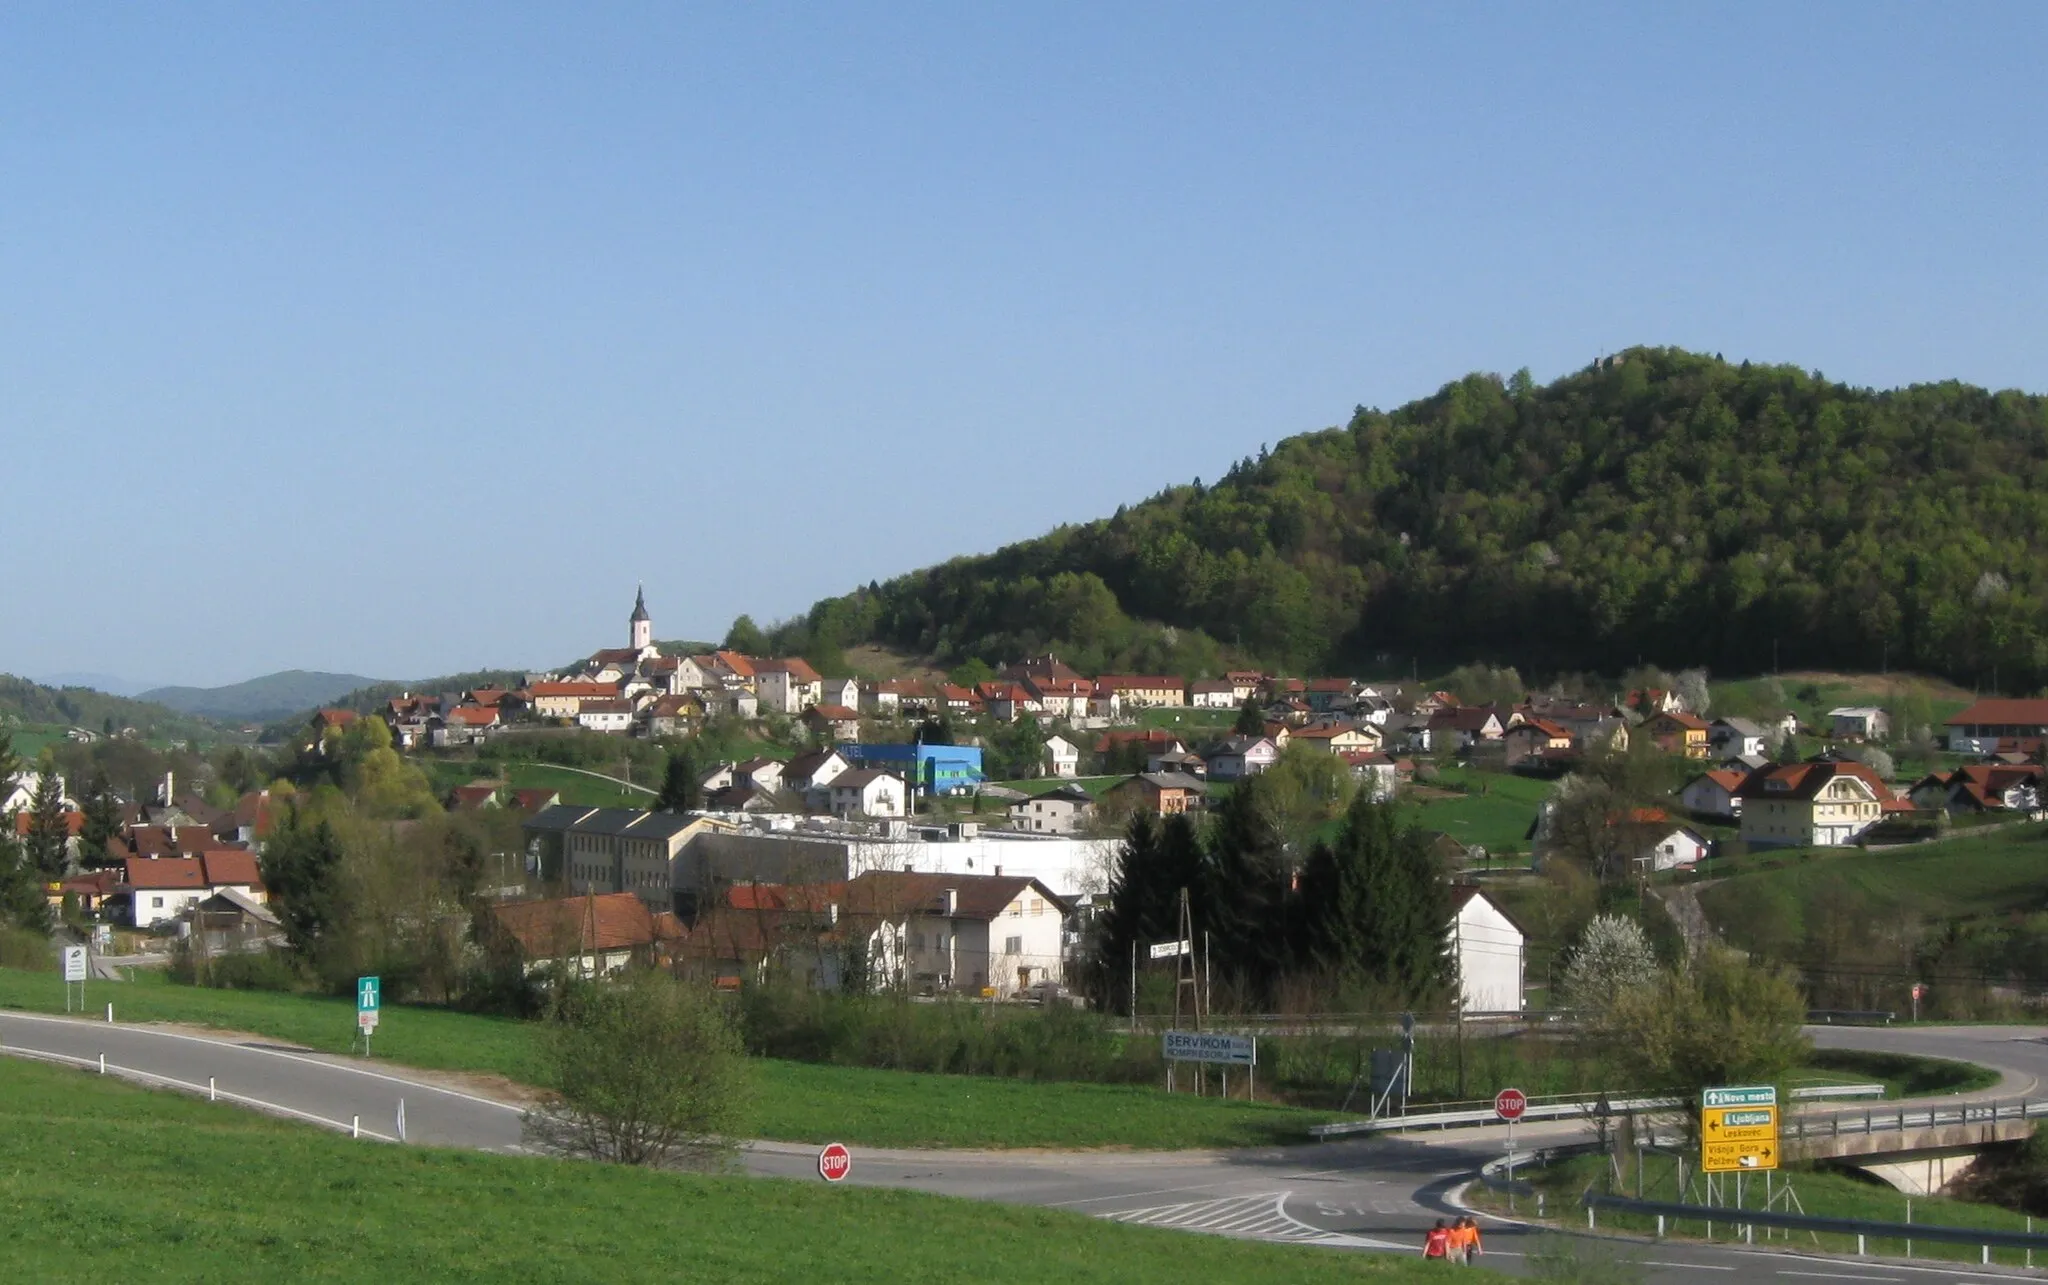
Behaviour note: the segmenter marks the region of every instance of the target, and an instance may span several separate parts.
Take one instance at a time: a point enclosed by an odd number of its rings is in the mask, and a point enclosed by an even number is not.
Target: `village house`
[[[1925,811],[1947,810],[1951,815],[2003,810],[2030,813],[2041,808],[2044,791],[2044,767],[2040,764],[1967,764],[1947,774],[1935,773],[1924,778],[1910,789],[1909,795],[1916,806]]]
[[[793,716],[818,703],[822,694],[822,679],[803,658],[794,657],[753,661],[754,692],[764,708]]]
[[[1651,714],[1639,729],[1666,753],[1704,761],[1709,755],[1708,725],[1703,719],[1679,709],[1667,709]]]
[[[1106,795],[1121,806],[1165,816],[1189,812],[1200,808],[1206,789],[1204,782],[1194,777],[1176,773],[1140,773],[1123,780],[1108,790]]]
[[[1079,774],[1080,748],[1062,736],[1052,735],[1045,740],[1042,752],[1042,765],[1046,774],[1053,777],[1071,778]]]
[[[1071,834],[1084,827],[1095,811],[1095,799],[1079,785],[1063,785],[1047,793],[1016,801],[1008,807],[1011,828],[1034,833]]]
[[[2038,744],[2048,740],[2048,699],[2013,699],[1992,698],[1980,700],[1946,720],[1947,744],[1951,752],[1982,755],[1995,754],[2012,742],[2031,741]]]
[[[1479,1013],[1520,1013],[1524,1008],[1527,934],[1476,885],[1464,884],[1452,887],[1452,917],[1445,948],[1455,965],[1460,1013],[1467,1015]]]
[[[580,701],[575,718],[576,725],[585,730],[610,734],[630,732],[635,712],[633,702],[622,698],[591,698]]]
[[[1318,713],[1327,713],[1349,709],[1355,695],[1356,685],[1352,680],[1340,678],[1325,678],[1308,681],[1302,696],[1310,709]]]
[[[591,808],[578,805],[556,806],[540,811],[522,824],[544,877],[558,876],[576,893],[630,893],[657,910],[673,908],[675,862],[692,837],[714,825],[702,818],[624,808]]]
[[[660,696],[644,710],[647,735],[654,738],[662,738],[686,735],[702,718],[702,705],[695,696],[687,694]]]
[[[1209,749],[1204,757],[1208,778],[1219,781],[1235,781],[1259,774],[1271,768],[1278,759],[1279,750],[1271,739],[1261,736],[1232,735]]]
[[[1887,786],[1870,770],[1857,763],[1820,761],[1761,768],[1751,773],[1735,793],[1740,803],[1741,838],[1752,847],[1789,846],[1837,846],[1849,844],[1881,821],[1885,802],[1894,798]]]
[[[1709,727],[1708,739],[1711,753],[1716,758],[1738,758],[1762,756],[1766,753],[1768,736],[1763,728],[1749,719],[1737,717],[1726,717],[1715,720]]]
[[[1525,717],[1502,734],[1506,766],[1512,768],[1528,763],[1540,762],[1573,751],[1574,743],[1572,733],[1560,724],[1538,717]]]
[[[1429,716],[1428,726],[1431,736],[1431,748],[1469,749],[1479,741],[1499,741],[1506,729],[1497,711],[1482,706],[1449,706],[1440,708]]]
[[[838,741],[854,741],[859,740],[861,717],[857,710],[845,706],[820,704],[812,707],[804,715],[804,723],[819,734]]]
[[[1746,772],[1723,769],[1712,769],[1692,778],[1680,791],[1679,797],[1682,807],[1696,815],[1732,820],[1740,818],[1741,802],[1738,792],[1747,777]]]
[[[1300,744],[1321,752],[1336,754],[1377,750],[1381,743],[1381,733],[1371,725],[1355,725],[1347,723],[1322,723],[1295,729],[1290,739],[1292,743]]]
[[[489,914],[494,927],[515,947],[527,972],[551,965],[562,967],[575,976],[592,978],[616,975],[635,963],[660,963],[686,936],[672,911],[651,909],[641,897],[624,892],[491,905]]]
[[[1227,680],[1201,680],[1189,683],[1188,702],[1192,708],[1227,709],[1241,706],[1244,698],[1238,696],[1236,685]]]
[[[833,781],[852,769],[852,763],[836,749],[823,749],[799,755],[789,761],[782,776],[783,787],[802,794],[808,806],[823,811],[830,811],[830,787]]]
[[[1648,837],[1632,860],[1636,866],[1654,872],[1693,866],[1710,855],[1711,845],[1698,832],[1686,826],[1674,826]]]
[[[1413,776],[1413,764],[1405,760],[1398,760],[1384,753],[1349,751],[1339,755],[1350,768],[1368,798],[1378,801],[1387,801],[1396,797],[1399,785]]]
[[[843,818],[866,817],[900,817],[906,815],[907,787],[902,778],[884,769],[861,768],[838,775],[830,783],[832,813]]]
[[[576,680],[572,681],[543,681],[529,684],[526,689],[526,703],[536,717],[547,719],[574,720],[580,712],[585,701],[610,701],[620,699],[620,690],[617,684]]]
[[[1095,685],[1084,679],[1039,676],[1023,680],[1023,684],[1032,694],[1038,709],[1045,717],[1077,721],[1088,717]]]
[[[1865,706],[1848,706],[1832,709],[1828,713],[1833,738],[1873,741],[1887,739],[1890,734],[1890,720],[1887,711],[1877,707]]]
[[[820,678],[818,705],[835,705],[858,709],[862,706],[860,683],[852,677],[827,678]]]
[[[1185,703],[1185,685],[1181,679],[1167,676],[1103,675],[1094,682],[1095,695],[1114,694],[1124,708],[1182,707]]]
[[[1266,676],[1256,671],[1227,671],[1222,678],[1231,685],[1231,707],[1240,707],[1247,701],[1258,695],[1266,680]]]

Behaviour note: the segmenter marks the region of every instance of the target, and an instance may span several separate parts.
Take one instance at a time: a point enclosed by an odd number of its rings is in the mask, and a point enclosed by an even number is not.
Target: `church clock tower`
[[[644,586],[636,595],[636,604],[630,618],[631,648],[637,651],[643,651],[651,646],[651,619],[644,603]]]

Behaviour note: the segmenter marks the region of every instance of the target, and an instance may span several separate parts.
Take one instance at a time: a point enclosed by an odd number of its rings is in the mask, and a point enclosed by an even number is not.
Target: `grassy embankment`
[[[1418,1279],[1420,1266],[1403,1260],[1250,1243],[1103,1222],[1077,1214],[970,1202],[906,1191],[697,1175],[354,1142],[317,1129],[67,1070],[0,1057],[0,1273],[15,1280],[268,1282],[277,1280],[662,1281],[780,1282],[794,1280],[951,1281],[986,1277],[995,1263],[1006,1282],[1231,1280],[1258,1283]]]
[[[1171,1096],[1151,1087],[928,1074],[759,1059],[750,1132],[759,1137],[810,1142],[837,1140],[883,1147],[1024,1147],[1174,1149],[1263,1145],[1303,1141],[1307,1127],[1333,1116],[1271,1104]],[[328,1052],[349,1052],[354,1038],[353,1007],[347,999],[181,986],[140,971],[135,982],[90,984],[88,1010],[114,1002],[117,1021],[185,1023],[253,1033]],[[428,1069],[496,1074],[524,1085],[544,1079],[528,1023],[422,1007],[387,1005],[373,1045],[378,1059]],[[0,1007],[62,1012],[61,985],[53,974],[0,969]]]
[[[1778,1173],[1771,1186],[1789,1181],[1801,1210],[1810,1215],[1898,1223],[1911,1222],[1938,1226],[2019,1231],[2030,1229],[2026,1216],[1995,1206],[1941,1197],[1907,1196],[1877,1182],[1834,1171],[1797,1166]],[[1546,1205],[1568,1225],[1581,1226],[1578,1201],[1587,1188],[1607,1181],[1607,1160],[1601,1156],[1579,1156],[1542,1168],[1517,1172],[1546,1194]],[[1856,1253],[1855,1236],[1821,1233],[1772,1231],[1769,1237],[1758,1227],[1756,1241],[1781,1240],[1791,1248],[1838,1254]],[[1670,1201],[1676,1199],[1676,1162],[1669,1156],[1648,1155],[1644,1165],[1642,1193],[1645,1199]],[[1917,1239],[1910,1248],[1912,1257],[1978,1263],[1979,1248],[1967,1245],[1943,1245]],[[1599,1226],[1616,1231],[1655,1232],[1655,1219],[1603,1210],[1598,1214]],[[1710,1234],[1717,1241],[1740,1239],[1735,1209],[1716,1210]],[[1708,1220],[1673,1220],[1666,1229],[1674,1238],[1703,1239],[1709,1235]],[[1744,1205],[1753,1210],[1764,1206],[1764,1181],[1760,1174],[1746,1175]],[[1905,1240],[1872,1239],[1866,1245],[1870,1255],[1903,1256],[1908,1252]],[[1476,1185],[1468,1190],[1468,1198],[1481,1207],[1506,1209],[1506,1197]],[[1700,1203],[1705,1197],[1692,1162],[1687,1164],[1688,1202]],[[1992,1262],[2012,1266],[2021,1265],[2023,1251],[1993,1249]],[[1732,1206],[1735,1194],[1734,1174],[1722,1175],[1718,1203]],[[1616,1193],[1636,1194],[1636,1176],[1630,1161]],[[1527,1217],[1529,1201],[1518,1200],[1519,1215]],[[1787,1209],[1781,1195],[1773,1208]]]
[[[1752,854],[1737,864],[1717,862],[1719,878],[1699,890],[1699,898],[1712,923],[1729,926],[1766,924],[1796,939],[1806,936],[1808,918],[1821,896],[1838,896],[1844,889],[1863,898],[1864,913],[1885,917],[1901,915],[1950,920],[2034,912],[2043,908],[2042,881],[2048,862],[2048,829],[2024,827],[1980,835],[1963,834],[1932,843],[1876,852],[1849,848],[1782,850]]]

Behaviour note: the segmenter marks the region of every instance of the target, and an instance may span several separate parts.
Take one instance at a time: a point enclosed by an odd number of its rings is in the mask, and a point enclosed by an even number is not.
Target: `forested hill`
[[[955,663],[973,656],[992,663],[1053,647],[1081,668],[1215,670],[1230,651],[1289,671],[1486,659],[1540,669],[1620,670],[1640,659],[1737,673],[1796,667],[1913,667],[2015,692],[2048,684],[2048,401],[1948,382],[1883,392],[1847,387],[1793,367],[1748,365],[1671,349],[1634,349],[1539,388],[1523,372],[1510,379],[1473,374],[1394,412],[1359,409],[1347,427],[1292,437],[1211,485],[1180,486],[1107,518],[829,599],[778,629],[776,643],[829,658],[854,642],[879,641]]]
[[[223,729],[205,720],[158,704],[112,695],[89,688],[73,686],[51,687],[9,674],[0,674],[0,729],[16,722],[81,728],[98,733],[134,728],[146,737],[209,741],[223,736]]]

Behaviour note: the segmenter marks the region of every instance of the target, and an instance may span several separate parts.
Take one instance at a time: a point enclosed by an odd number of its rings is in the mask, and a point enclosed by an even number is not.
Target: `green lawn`
[[[1079,785],[1093,795],[1099,797],[1110,787],[1128,777],[1117,775],[1068,778],[1048,777],[996,782],[992,784],[1011,789],[1033,796],[1048,793],[1067,785]]]
[[[2048,880],[2048,828],[2031,827],[1974,837],[1957,837],[1929,844],[1878,852],[1850,848],[1759,852],[1743,860],[1738,875],[1717,880],[1699,890],[1700,901],[1713,923],[1731,928],[1769,922],[1775,930],[1803,939],[1807,909],[1820,897],[1844,889],[1861,895],[1870,915],[1908,914],[1929,919],[1957,918],[2030,912],[2042,909]]]
[[[1789,1180],[1805,1214],[1899,1223],[1906,1221],[1908,1197],[1886,1186],[1833,1171],[1795,1167],[1777,1174],[1771,1185]],[[1600,1182],[1607,1169],[1604,1156],[1580,1156],[1543,1169],[1517,1171],[1547,1193],[1550,1210],[1571,1225],[1584,1226],[1577,1201],[1588,1185]],[[1911,1221],[1941,1226],[2028,1231],[2027,1218],[2003,1208],[1942,1197],[1911,1196]],[[1675,1162],[1668,1156],[1649,1155],[1644,1166],[1644,1198],[1669,1201],[1676,1198]],[[1965,1245],[1939,1245],[1922,1240],[1914,1242],[1912,1256],[1977,1263],[1979,1248]],[[1826,1253],[1855,1253],[1854,1236],[1798,1233],[1792,1241],[1794,1248],[1813,1248]],[[1601,1227],[1638,1232],[1654,1229],[1655,1219],[1603,1211],[1598,1215]],[[1707,1233],[1705,1220],[1675,1220],[1668,1230],[1677,1237],[1702,1238]],[[1751,1173],[1745,1180],[1745,1204],[1752,1209],[1762,1207],[1763,1178]],[[1716,1240],[1731,1239],[1733,1208],[1717,1211],[1713,1233]],[[1872,1255],[1902,1256],[1905,1243],[1872,1239],[1867,1248]],[[1468,1193],[1478,1204],[1505,1208],[1505,1198],[1475,1185]],[[1993,1250],[1993,1262],[2015,1267],[2021,1263],[2021,1250]],[[1723,1188],[1717,1203],[1733,1206],[1734,1174],[1722,1175]],[[1629,1163],[1617,1193],[1633,1195],[1636,1189],[1633,1168]],[[1703,1199],[1692,1163],[1687,1163],[1691,1202]],[[1518,1206],[1526,1216],[1528,1201]],[[1766,1240],[1760,1227],[1757,1242]]]
[[[1511,849],[1526,852],[1529,844],[1526,835],[1541,801],[1556,783],[1513,774],[1449,769],[1439,778],[1443,785],[1464,784],[1469,788],[1467,794],[1421,800],[1413,809],[1418,822],[1426,828],[1440,830],[1465,844],[1485,846],[1491,854]]]
[[[1788,1074],[1787,1083],[1792,1086],[1871,1082],[1885,1084],[1888,1099],[1968,1092],[1995,1086],[2001,1078],[1997,1071],[1970,1063],[1911,1055],[1843,1049],[1814,1049],[1807,1057],[1808,1067]]]
[[[1264,1145],[1305,1139],[1308,1126],[1333,1118],[1327,1114],[1268,1104],[1226,1103],[1142,1087],[925,1074],[761,1059],[757,1063],[757,1103],[750,1129],[756,1136],[793,1141],[840,1140],[878,1146],[998,1148],[1013,1147],[1169,1149]],[[117,1022],[182,1022],[259,1034],[330,1052],[349,1052],[355,1036],[352,1000],[254,991],[227,991],[178,985],[144,969],[134,982],[89,984],[88,1010],[114,1002]],[[529,1024],[424,1007],[387,1004],[372,1047],[377,1057],[422,1068],[493,1073],[528,1085],[542,1081]],[[55,974],[0,969],[0,1007],[62,1012],[62,987]]]
[[[647,808],[657,793],[654,784],[645,789],[635,789],[551,765],[534,763],[516,763],[507,766],[506,773],[513,789],[545,789],[559,792],[564,803],[592,807]]]
[[[0,1058],[0,1261],[7,1279],[38,1282],[275,1281],[780,1282],[809,1278],[885,1282],[947,1282],[995,1278],[1008,1282],[1307,1282],[1422,1279],[1421,1264],[1401,1259],[1266,1245],[1104,1222],[1077,1214],[966,1201],[905,1191],[774,1180],[672,1174],[599,1165],[355,1142],[320,1130],[77,1072]]]

